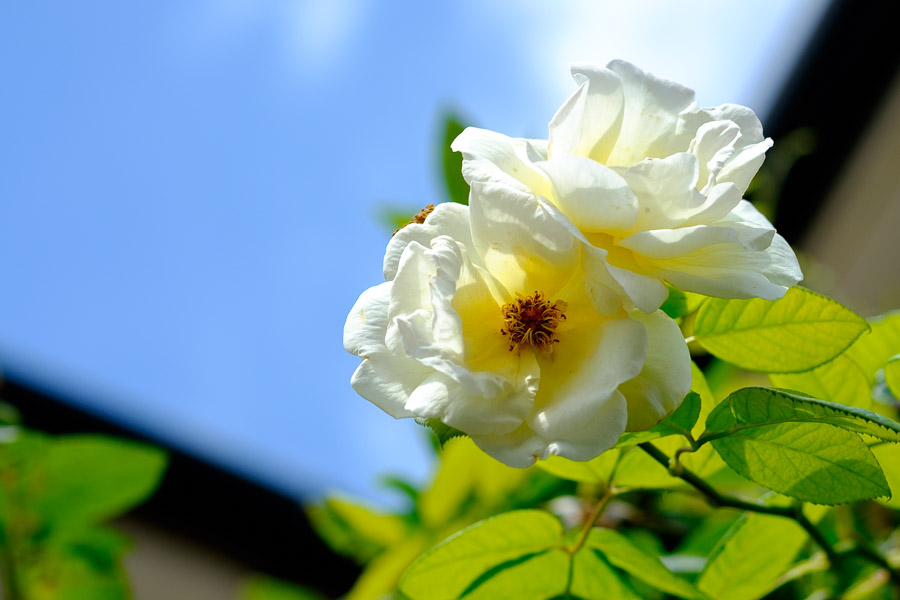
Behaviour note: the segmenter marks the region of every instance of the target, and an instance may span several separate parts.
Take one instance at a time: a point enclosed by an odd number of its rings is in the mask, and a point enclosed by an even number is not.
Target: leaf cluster
[[[130,598],[128,582],[122,567],[122,559],[131,544],[126,537],[104,523],[130,510],[151,495],[158,485],[167,463],[166,454],[156,448],[130,441],[97,435],[48,436],[10,423],[0,427],[0,551],[5,598],[12,600],[79,599],[116,600]]]
[[[426,423],[444,449],[430,487],[404,486],[413,507],[405,513],[381,513],[341,498],[310,509],[319,531],[335,548],[358,559],[366,570],[345,598],[514,598],[524,600],[669,597],[739,599],[808,597],[889,598],[900,591],[900,543],[894,530],[899,520],[891,490],[900,488],[900,425],[895,421],[900,371],[900,312],[867,321],[834,301],[806,289],[793,288],[781,301],[714,299],[672,289],[663,309],[680,323],[698,357],[708,353],[735,373],[756,372],[754,386],[719,380],[714,394],[701,369],[694,363],[692,390],[677,409],[650,430],[623,434],[615,448],[586,463],[554,457],[525,472],[506,468],[478,451],[470,440],[438,423]]]

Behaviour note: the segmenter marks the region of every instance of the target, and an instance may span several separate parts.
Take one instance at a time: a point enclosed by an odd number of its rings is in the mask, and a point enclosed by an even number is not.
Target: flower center
[[[415,223],[418,224],[423,224],[428,215],[432,213],[435,208],[433,204],[429,204],[424,208],[422,209],[411,218],[408,223],[403,225],[397,229],[393,232],[392,236],[394,235],[407,225]]]
[[[523,345],[529,345],[541,351],[552,352],[552,345],[560,341],[555,337],[556,329],[560,323],[566,319],[564,312],[568,304],[560,299],[552,303],[544,298],[542,292],[536,291],[532,296],[524,296],[517,293],[517,297],[514,302],[502,305],[501,309],[504,319],[504,326],[501,330],[501,335],[509,335],[509,351],[515,351]]]

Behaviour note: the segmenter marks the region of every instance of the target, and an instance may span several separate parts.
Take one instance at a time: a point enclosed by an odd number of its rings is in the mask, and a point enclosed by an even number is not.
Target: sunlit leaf
[[[348,593],[341,600],[370,600],[374,598],[390,597],[391,593],[396,590],[399,579],[406,568],[411,564],[413,560],[427,548],[421,536],[415,536],[388,549],[369,562]]]
[[[900,310],[869,319],[870,332],[862,337],[848,350],[848,354],[863,370],[870,377],[885,365],[890,358],[900,353]]]
[[[469,187],[462,175],[462,154],[451,151],[451,143],[465,128],[462,119],[451,112],[443,116],[443,132],[441,150],[441,162],[447,200],[468,205]]]
[[[584,548],[575,555],[573,561],[573,570],[570,591],[573,596],[585,600],[601,599],[606,600],[640,600],[640,595],[634,590],[633,586],[616,571],[603,554],[590,548]]]
[[[801,373],[777,374],[770,374],[769,378],[773,385],[783,388],[801,391],[819,399],[862,408],[870,408],[872,404],[871,385],[866,374],[856,362],[844,354],[825,364],[812,370]]]
[[[814,368],[840,355],[868,328],[866,321],[848,309],[828,298],[802,288],[793,287],[779,300],[745,299],[735,300],[712,298],[705,302],[699,310],[694,331],[695,338],[710,353],[724,360],[748,370],[770,373],[800,372]]]
[[[884,368],[884,374],[885,382],[892,395],[897,399],[900,400],[900,356],[896,356],[887,362]]]
[[[878,463],[864,442],[855,432],[863,432],[896,439],[900,426],[880,416],[858,408],[846,407],[765,388],[748,388],[732,394],[710,414],[703,437],[711,440],[716,451],[731,468],[752,481],[785,495],[819,504],[838,504],[891,494]]]
[[[359,503],[346,499],[333,497],[328,499],[320,506],[313,505],[306,509],[311,523],[319,534],[331,548],[338,552],[352,557],[361,562],[366,562],[385,548],[400,541],[406,537],[407,527],[403,520],[395,515],[378,512]]]
[[[617,447],[627,447],[655,439],[668,436],[689,433],[697,421],[701,410],[701,397],[693,391],[688,393],[678,408],[653,427],[645,431],[633,432],[627,432],[622,435],[617,443]]]
[[[711,555],[697,583],[699,589],[717,600],[754,600],[764,596],[775,588],[779,576],[786,572],[808,539],[806,532],[794,521],[774,516],[748,512],[734,524]]]
[[[131,441],[95,435],[74,435],[54,438],[35,467],[43,481],[44,492],[34,500],[36,508],[45,519],[59,524],[83,521],[100,521],[123,513],[144,500],[156,489],[167,463],[166,455],[161,449]]]
[[[610,481],[619,456],[619,450],[611,449],[589,461],[576,461],[553,455],[546,460],[537,462],[537,467],[558,477],[569,480],[600,485],[607,485]]]
[[[687,581],[670,572],[661,562],[658,558],[645,552],[623,535],[610,529],[596,528],[591,530],[586,545],[601,552],[610,563],[655,588],[682,598],[703,598],[696,588]]]
[[[475,499],[484,511],[504,504],[515,490],[522,486],[525,480],[531,474],[530,470],[512,468],[494,459],[483,452],[468,438],[456,438],[446,444],[442,452],[438,470],[431,485],[421,493],[419,501],[419,514],[425,524],[432,527],[443,525],[458,516],[468,500]],[[469,521],[482,517],[487,513],[483,512]]]
[[[480,585],[506,568],[510,568],[559,547],[561,543],[562,527],[559,521],[548,513],[537,510],[521,510],[502,514],[477,523],[449,538],[419,557],[402,576],[399,585],[400,591],[413,600],[421,599],[434,600],[452,600]]]
[[[254,576],[244,582],[239,593],[240,600],[325,600],[325,597],[311,590],[289,583],[263,576]]]
[[[707,417],[705,437],[716,435],[726,432],[735,433],[744,430],[786,422],[822,423],[892,442],[900,442],[900,424],[881,415],[861,408],[820,400],[789,391],[758,387],[750,387],[733,392]]]
[[[871,448],[876,459],[881,466],[888,484],[893,493],[892,498],[879,498],[878,501],[896,510],[900,510],[900,445],[896,444],[879,444]]]

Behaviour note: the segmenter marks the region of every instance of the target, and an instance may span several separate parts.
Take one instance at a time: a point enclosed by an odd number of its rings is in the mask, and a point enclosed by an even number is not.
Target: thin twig
[[[691,471],[683,468],[671,474],[688,483],[698,490],[712,506],[724,508],[732,508],[791,519],[800,525],[823,551],[831,564],[837,567],[840,563],[840,558],[818,529],[812,524],[799,507],[785,507],[764,505],[727,496],[721,494]],[[640,448],[669,470],[669,457],[650,443],[639,443]]]
[[[596,522],[600,517],[615,493],[614,489],[610,486],[593,510],[591,514],[585,522],[577,540],[572,546],[565,549],[570,555],[574,555],[583,546],[590,531]]]

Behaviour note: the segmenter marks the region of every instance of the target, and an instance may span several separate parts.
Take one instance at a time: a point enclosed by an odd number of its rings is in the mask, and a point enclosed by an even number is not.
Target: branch
[[[679,467],[676,473],[671,470],[669,457],[649,442],[639,444],[639,447],[667,469],[672,475],[681,479],[697,489],[713,507],[732,508],[764,514],[773,515],[791,519],[798,523],[824,552],[830,564],[837,566],[841,563],[840,557],[834,550],[821,533],[802,512],[800,506],[792,507],[770,506],[746,501],[736,498],[722,495],[707,483],[689,470]]]

